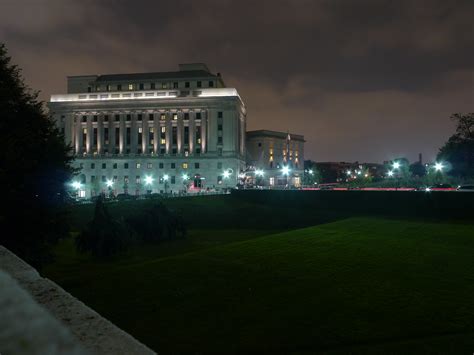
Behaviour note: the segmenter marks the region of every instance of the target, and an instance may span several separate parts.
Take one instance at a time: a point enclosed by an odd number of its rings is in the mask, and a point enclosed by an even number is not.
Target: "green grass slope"
[[[127,263],[113,262],[103,267],[85,259],[64,273],[52,266],[49,270],[63,286],[87,304],[145,343],[161,353],[245,353],[249,352],[282,353],[347,352],[372,353],[460,353],[474,349],[474,257],[474,225],[413,222],[364,218],[353,218],[346,220],[288,232],[249,239],[172,255],[150,256]]]

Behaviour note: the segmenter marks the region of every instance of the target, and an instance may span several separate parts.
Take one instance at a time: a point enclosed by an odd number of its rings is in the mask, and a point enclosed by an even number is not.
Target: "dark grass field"
[[[45,269],[44,273],[87,304],[152,348],[161,353],[369,353],[470,353],[474,350],[474,225],[463,222],[441,222],[362,217],[349,218],[334,211],[317,211],[247,203],[222,196],[171,200],[167,203],[183,211],[191,228],[187,239],[152,246],[136,247],[125,254],[108,261],[98,261],[75,253],[71,239],[66,239],[57,247],[57,262]],[[92,206],[78,206],[73,215],[77,229],[90,217]],[[143,201],[110,206],[113,215],[124,215],[143,205]]]

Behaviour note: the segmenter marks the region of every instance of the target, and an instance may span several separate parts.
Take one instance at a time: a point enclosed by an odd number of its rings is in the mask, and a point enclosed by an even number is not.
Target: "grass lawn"
[[[194,215],[189,239],[151,247],[136,248],[112,261],[95,261],[75,253],[70,240],[63,241],[58,248],[58,261],[43,272],[87,304],[152,348],[161,353],[313,353],[319,351],[341,353],[472,353],[474,346],[474,225],[409,221],[375,218],[351,218],[305,228],[288,230],[290,221],[269,221],[266,230],[261,223],[268,213],[263,209],[258,218],[242,221],[239,227],[224,228],[221,219],[211,228]],[[228,213],[242,217],[248,206],[227,206],[226,200],[215,200],[221,205],[217,212],[227,223],[235,223]],[[306,224],[311,220],[304,216],[294,224]],[[189,201],[190,206],[183,208],[193,209],[196,202]],[[206,216],[206,210],[199,210],[202,216]]]

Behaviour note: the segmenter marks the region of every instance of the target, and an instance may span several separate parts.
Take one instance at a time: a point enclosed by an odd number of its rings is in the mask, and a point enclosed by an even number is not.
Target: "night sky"
[[[319,161],[345,161],[378,162],[404,156],[413,161],[421,151],[426,161],[433,159],[438,149],[454,131],[454,124],[448,119],[452,112],[474,112],[474,0],[408,1],[356,0],[338,1],[176,1],[98,1],[0,0],[0,40],[5,42],[15,62],[22,68],[27,83],[33,88],[41,91],[41,98],[47,100],[52,93],[66,93],[66,75],[74,75],[177,70],[178,63],[205,62],[214,73],[221,72],[226,85],[237,88],[247,106],[249,130],[266,128],[304,134],[306,141],[306,157]]]

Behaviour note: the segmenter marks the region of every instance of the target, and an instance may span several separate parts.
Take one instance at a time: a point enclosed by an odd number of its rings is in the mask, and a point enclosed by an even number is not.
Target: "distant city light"
[[[393,163],[393,169],[399,169],[401,164],[399,163],[401,162],[396,161],[394,162]]]
[[[264,175],[264,171],[259,169],[255,170],[255,175],[258,176],[262,176]]]
[[[73,183],[71,184],[74,189],[79,190],[81,188],[82,184],[80,182],[76,181],[73,181],[75,182],[71,182]]]
[[[434,166],[435,170],[438,171],[442,171],[444,167],[442,163],[438,162],[436,162]]]
[[[281,170],[282,170],[282,174],[284,175],[288,175],[290,172],[290,170],[288,166],[284,166]]]
[[[163,180],[166,181],[170,180],[169,179],[169,175],[167,174],[166,174],[163,176]]]
[[[109,188],[113,186],[114,182],[112,180],[108,179],[106,182],[106,186],[109,187]]]
[[[390,178],[391,177],[395,174],[394,173],[391,169],[390,172],[389,170],[387,174]]]
[[[147,185],[151,185],[153,181],[153,177],[151,176],[146,176],[145,179],[145,184]]]

